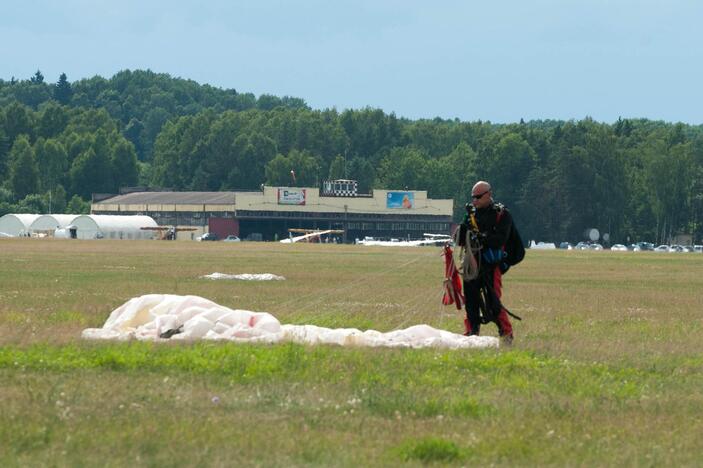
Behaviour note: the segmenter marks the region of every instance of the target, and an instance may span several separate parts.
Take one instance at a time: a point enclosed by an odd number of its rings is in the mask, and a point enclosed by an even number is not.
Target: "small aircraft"
[[[286,239],[282,239],[279,243],[294,243],[302,241],[307,242],[312,242],[319,241],[322,235],[337,234],[341,234],[345,232],[342,230],[336,230],[332,229],[328,230],[299,229],[289,229],[289,236],[293,233],[303,233],[302,235],[293,237],[292,236]]]
[[[156,227],[142,227],[139,229],[144,230],[159,231],[159,240],[176,240],[177,232],[188,231],[196,231],[197,228],[186,227],[166,226],[158,226]]]

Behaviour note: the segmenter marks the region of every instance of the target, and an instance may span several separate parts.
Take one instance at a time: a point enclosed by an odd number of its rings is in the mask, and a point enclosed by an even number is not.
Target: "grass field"
[[[481,351],[401,350],[281,345],[94,343],[80,340],[82,329],[101,326],[111,311],[132,297],[149,293],[198,294],[228,307],[270,312],[285,323],[392,330],[422,323],[458,332],[464,327],[457,309],[440,305],[443,264],[439,248],[388,248],[351,246],[133,241],[0,240],[0,466],[252,466],[366,466],[421,465],[428,462],[453,465],[543,466],[700,466],[703,446],[703,256],[691,254],[535,251],[505,277],[505,304],[525,319],[515,324],[516,340],[513,348]],[[211,281],[198,276],[213,273],[273,273],[288,278],[277,282]],[[495,325],[488,325],[485,333],[496,335]]]

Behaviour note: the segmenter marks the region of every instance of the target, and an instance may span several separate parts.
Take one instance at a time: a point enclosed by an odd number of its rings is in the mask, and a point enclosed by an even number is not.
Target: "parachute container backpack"
[[[514,266],[520,263],[524,259],[525,253],[525,248],[514,221],[513,219],[508,238],[505,245],[505,250],[506,256],[504,261],[509,266]],[[502,209],[498,214],[498,221],[499,221],[503,213]]]
[[[519,233],[514,223],[512,224],[509,236],[505,246],[506,250],[506,257],[505,261],[511,266],[517,265],[519,263],[524,259],[525,253],[525,248]]]

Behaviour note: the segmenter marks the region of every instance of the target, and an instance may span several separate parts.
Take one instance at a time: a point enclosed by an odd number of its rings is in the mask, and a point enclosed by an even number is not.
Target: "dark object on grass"
[[[183,333],[183,325],[182,325],[177,328],[167,330],[161,333],[160,332],[159,338],[168,339],[177,334]]]

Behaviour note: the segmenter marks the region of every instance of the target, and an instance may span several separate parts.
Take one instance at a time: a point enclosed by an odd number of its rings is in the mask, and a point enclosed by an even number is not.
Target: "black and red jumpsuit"
[[[481,322],[481,288],[489,285],[499,302],[502,295],[502,276],[500,263],[487,263],[479,252],[476,259],[480,266],[478,278],[468,281],[464,281],[464,293],[466,301],[466,310],[467,314],[466,329],[467,334],[478,335],[480,331]],[[502,251],[508,239],[513,221],[509,211],[499,204],[495,203],[485,208],[476,210],[474,216],[478,228],[483,249],[487,248]],[[505,308],[501,306],[497,316],[494,321],[498,327],[499,335],[512,338],[513,330],[508,314]],[[470,221],[462,225],[462,229],[470,229]]]

